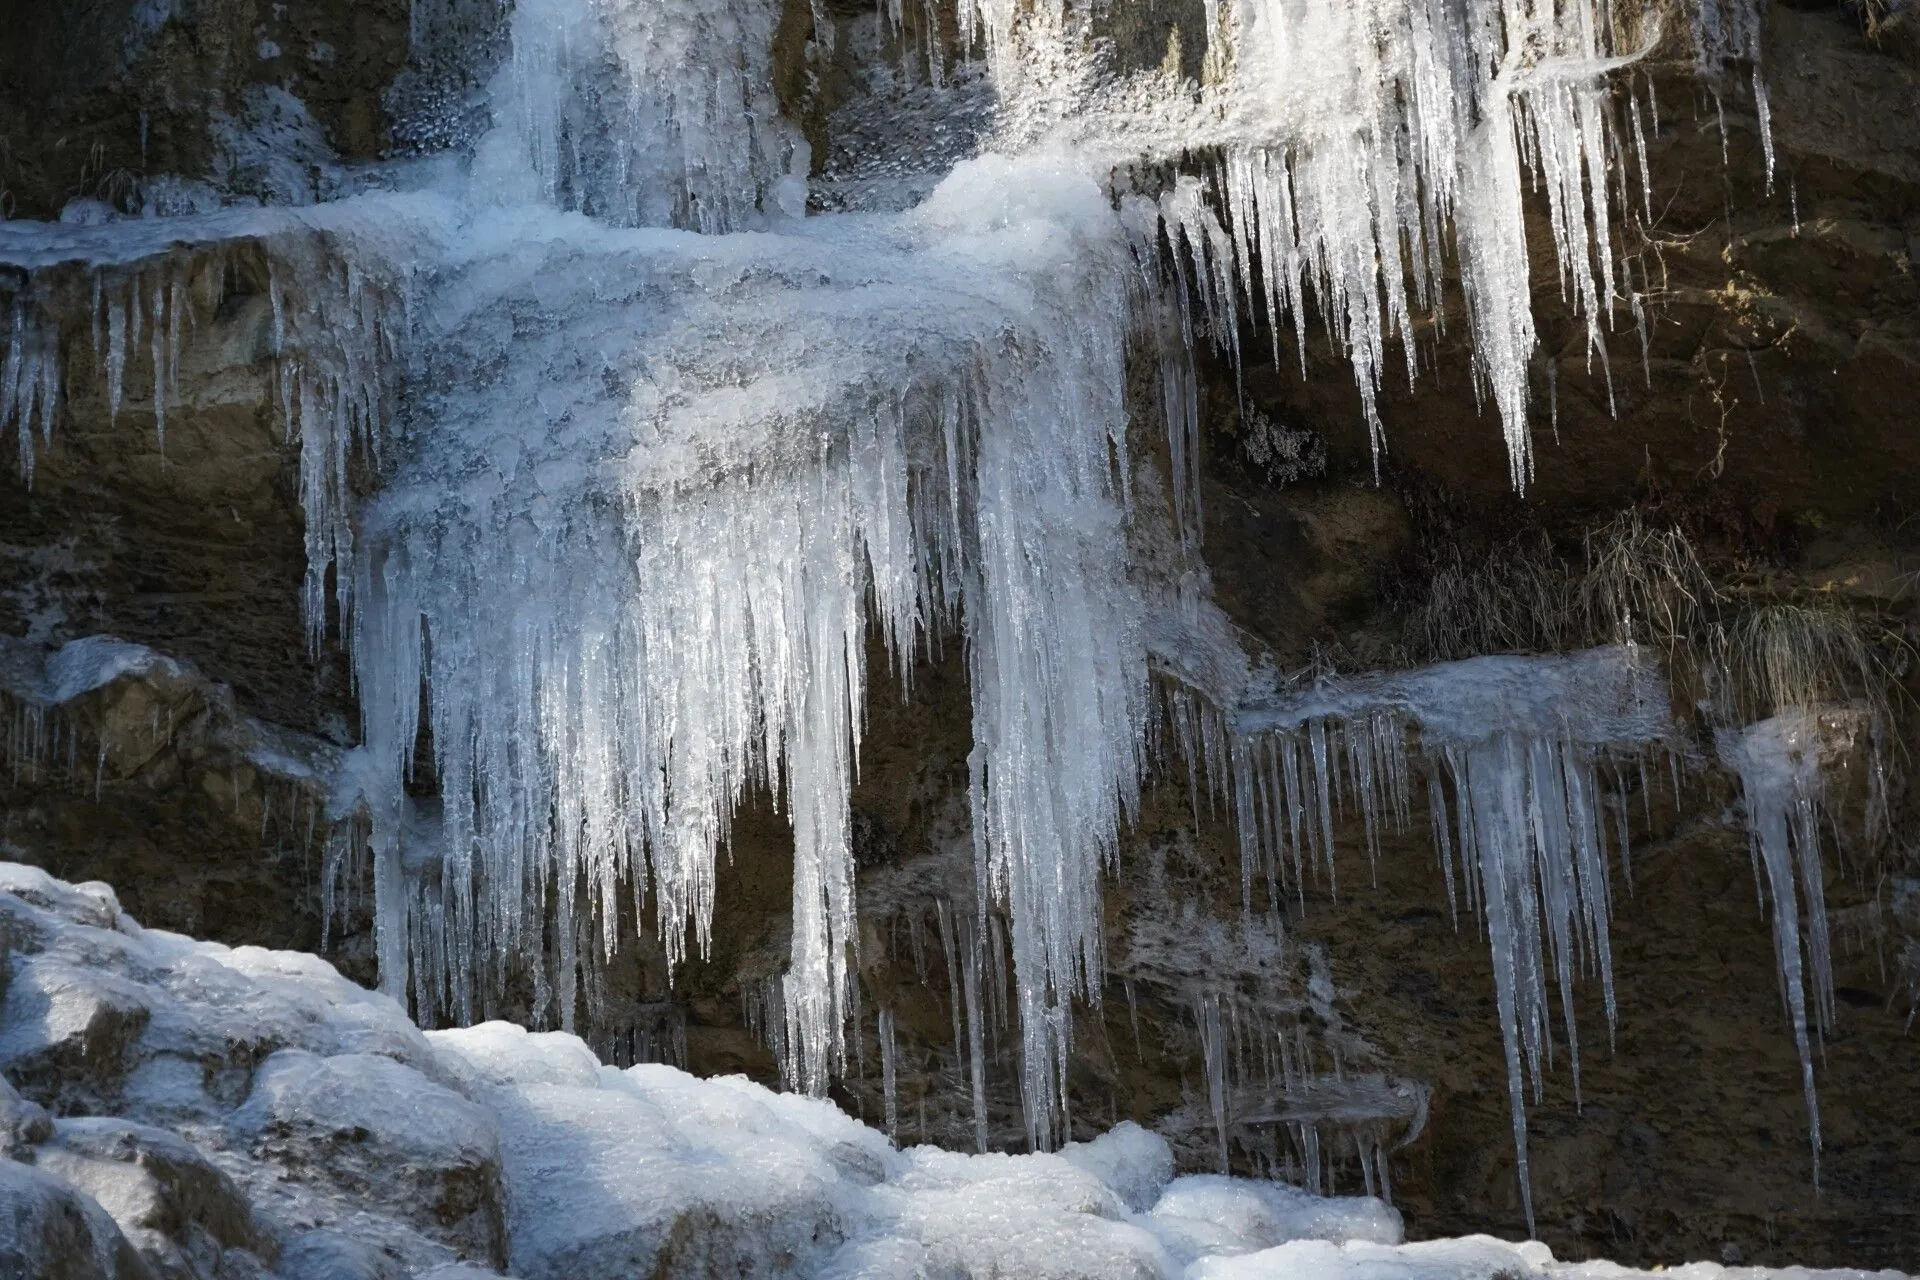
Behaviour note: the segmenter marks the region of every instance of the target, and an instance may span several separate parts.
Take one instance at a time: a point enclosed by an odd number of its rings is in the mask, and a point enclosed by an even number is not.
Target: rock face
[[[327,172],[343,158],[371,158],[390,142],[383,92],[407,62],[410,6],[402,0],[340,6],[263,4],[250,0],[118,1],[102,4],[24,6],[17,11],[0,74],[0,133],[10,139],[0,185],[5,194],[0,216],[48,218],[76,201],[176,213],[219,198],[207,181],[266,198],[310,200],[327,191]],[[266,160],[256,138],[274,132],[300,135],[301,151],[289,162]]]
[[[371,982],[366,917],[344,898],[332,929],[320,870],[329,786],[354,738],[355,710],[336,646],[310,652],[299,611],[305,558],[298,457],[275,394],[269,262],[243,252],[182,348],[164,445],[138,361],[116,414],[86,360],[86,315],[68,314],[68,406],[31,483],[0,467],[1,852],[69,879],[110,881],[142,920],[239,947],[220,956],[159,940],[160,974],[132,949],[113,893],[14,875],[0,920],[0,1068],[22,1097],[0,1097],[0,1142],[41,1153],[34,1168],[0,1162],[0,1210],[74,1275],[238,1275],[243,1253],[290,1276],[384,1275],[464,1258],[526,1274],[730,1264],[767,1238],[714,1203],[626,1204],[638,1192],[546,1143],[552,1118],[585,1106],[638,1143],[594,1158],[642,1162],[665,1119],[560,1047],[488,1063],[483,1040],[425,1041],[399,1011],[310,964],[249,947],[317,949]],[[1776,170],[1768,190],[1756,115],[1737,92],[1715,99],[1673,60],[1648,67],[1663,118],[1647,139],[1654,179],[1631,269],[1647,300],[1646,339],[1623,327],[1600,365],[1538,270],[1537,473],[1523,500],[1510,495],[1498,431],[1469,383],[1459,315],[1422,335],[1420,380],[1384,398],[1388,450],[1376,481],[1347,367],[1332,349],[1204,371],[1206,566],[1232,620],[1284,665],[1389,666],[1418,655],[1418,608],[1437,569],[1538,536],[1564,545],[1623,507],[1683,530],[1737,588],[1840,601],[1910,654],[1916,546],[1909,493],[1920,476],[1920,91],[1907,7],[1865,23],[1841,8],[1773,5],[1767,16]],[[1918,1267],[1920,1048],[1907,1031],[1920,980],[1920,864],[1896,845],[1830,871],[1842,1006],[1817,1071],[1827,1144],[1815,1193],[1793,1054],[1728,779],[1706,769],[1634,797],[1634,884],[1615,909],[1620,1028],[1613,1040],[1584,995],[1582,1105],[1562,1068],[1532,1111],[1535,1200],[1543,1239],[1565,1255]],[[1310,1074],[1353,1077],[1344,1119],[1312,1091],[1231,1097],[1233,1169],[1270,1144],[1305,1175],[1308,1134],[1340,1191],[1371,1188],[1377,1150],[1413,1236],[1522,1232],[1488,955],[1470,920],[1455,926],[1425,831],[1388,840],[1371,868],[1357,819],[1338,831],[1341,882],[1303,893],[1284,946],[1241,933],[1238,853],[1230,826],[1183,774],[1154,788],[1109,888],[1110,982],[1081,1027],[1070,1090],[1077,1135],[1126,1117],[1165,1133],[1183,1171],[1220,1167],[1203,1050],[1210,1016],[1228,1038],[1290,1037]],[[338,181],[339,163],[393,149],[395,76],[418,88],[435,69],[408,53],[407,5],[34,5],[0,55],[1,183],[14,216],[193,204],[221,192],[310,200]],[[975,1140],[958,929],[972,917],[964,663],[917,671],[912,699],[877,698],[855,801],[862,902],[860,1060],[836,1096],[869,1122],[888,1123],[881,1059],[894,1057],[896,1133],[967,1149]],[[791,844],[781,817],[765,809],[743,813],[719,881],[714,951],[669,982],[657,938],[627,937],[612,980],[628,1015],[595,1042],[602,1056],[777,1079],[764,994],[786,956]],[[785,104],[813,139],[822,208],[868,199],[882,174],[908,191],[965,140],[920,133],[922,100],[870,71],[924,31],[889,37],[865,6],[790,6],[782,26]],[[838,1242],[822,1188],[856,1176],[858,1143],[835,1160],[812,1151],[797,1182],[735,1191],[793,1230],[788,1255]],[[1018,1076],[1001,972],[979,975],[988,1140],[1018,1141]],[[534,1209],[564,1172],[628,1214],[603,1230]],[[250,161],[241,141],[276,111],[304,117],[293,168]],[[66,685],[47,674],[90,653],[128,658]],[[919,1236],[859,1248],[921,1258],[946,1246]],[[961,1184],[929,1160],[925,1185],[964,1200]],[[397,1105],[434,1121],[390,1139]],[[367,1207],[388,1186],[403,1188],[405,1213]],[[1905,794],[1893,796],[1896,834],[1913,825]]]

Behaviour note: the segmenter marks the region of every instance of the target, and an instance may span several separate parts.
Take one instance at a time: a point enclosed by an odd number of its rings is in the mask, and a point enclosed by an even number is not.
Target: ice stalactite
[[[1264,872],[1270,910],[1283,908],[1282,882],[1290,877],[1295,893],[1302,893],[1310,878],[1324,875],[1329,890],[1338,893],[1333,831],[1336,811],[1350,797],[1364,820],[1368,855],[1377,861],[1383,831],[1405,829],[1410,814],[1411,776],[1407,762],[1405,718],[1394,708],[1377,706],[1352,717],[1314,715],[1288,729],[1239,735],[1233,746],[1235,817],[1242,852],[1243,898],[1249,902],[1256,874]]]
[[[1202,1000],[1195,1014],[1198,1035],[1201,1044],[1209,1107],[1217,1137],[1220,1173],[1230,1173],[1229,1134],[1228,1130],[1227,1065],[1220,1001],[1216,996]]]
[[[1595,745],[1575,737],[1506,731],[1478,743],[1444,746],[1464,885],[1481,918],[1492,954],[1498,1014],[1501,1023],[1523,1207],[1533,1231],[1522,1065],[1538,1101],[1542,1060],[1553,1057],[1548,969],[1557,983],[1577,1103],[1579,1095],[1579,1043],[1573,996],[1575,970],[1600,977],[1611,1039],[1615,1009],[1608,921],[1610,907],[1603,794],[1594,770]]]
[[[1412,671],[1325,681],[1316,687],[1250,701],[1237,718],[1236,787],[1245,858],[1264,862],[1270,884],[1284,852],[1291,852],[1297,883],[1303,850],[1330,861],[1334,809],[1346,791],[1361,810],[1371,841],[1388,820],[1405,827],[1408,786],[1403,759],[1405,732],[1416,729],[1426,763],[1435,839],[1451,900],[1457,892],[1482,922],[1491,952],[1523,1201],[1531,1229],[1525,1110],[1528,1084],[1538,1097],[1543,1061],[1552,1061],[1549,985],[1557,986],[1577,1098],[1579,1055],[1573,1000],[1575,974],[1599,977],[1610,1029],[1614,1018],[1606,796],[1598,766],[1670,748],[1674,734],[1665,679],[1645,652],[1631,646],[1614,646],[1571,655],[1476,658]],[[1624,827],[1611,841],[1625,861]]]
[[[1449,246],[1457,255],[1479,382],[1501,419],[1516,487],[1532,476],[1528,373],[1535,347],[1523,197],[1530,185],[1544,191],[1563,292],[1587,327],[1590,352],[1602,363],[1621,294],[1610,169],[1634,166],[1627,118],[1616,103],[1612,75],[1649,49],[1657,33],[1592,0],[1520,8],[1479,0],[1463,7],[1401,0],[1280,4],[1265,0],[1222,0],[1208,6],[1206,73],[1197,87],[1156,71],[1115,82],[1089,54],[1072,5],[1028,11],[994,2],[971,6],[1006,99],[1002,132],[1017,143],[1066,137],[1086,152],[1120,164],[1212,153],[1207,202],[1184,196],[1164,206],[1169,229],[1196,259],[1192,282],[1205,296],[1216,341],[1234,343],[1242,305],[1270,326],[1277,361],[1282,333],[1290,330],[1304,362],[1309,315],[1315,313],[1349,358],[1377,453],[1385,444],[1377,405],[1397,341],[1409,379],[1415,374],[1415,321],[1438,312]],[[1746,46],[1717,50],[1716,58],[1750,58]]]
[[[1799,1055],[1815,1180],[1818,1184],[1821,1131],[1811,1048],[1833,1023],[1834,984],[1819,831],[1824,793],[1822,768],[1849,749],[1859,716],[1849,711],[1790,710],[1737,730],[1722,730],[1715,736],[1718,755],[1740,778],[1758,892],[1771,904],[1772,933],[1782,999]]]
[[[1726,80],[1728,71],[1743,65],[1748,70],[1769,191],[1773,183],[1776,160],[1771,124],[1771,104],[1763,68],[1763,5],[1757,0],[1700,0],[1689,10],[1697,73],[1709,84],[1717,86]]]
[[[985,1060],[985,1022],[982,1006],[979,950],[971,945],[965,945],[962,963],[962,987],[964,991],[968,1045],[969,1082],[971,1087],[972,1117],[976,1150],[983,1153],[988,1150],[989,1137],[986,1095]]]
[[[1373,1049],[1345,1027],[1337,1010],[1326,955],[1316,947],[1302,949],[1310,975],[1305,993],[1269,990],[1256,997],[1213,989],[1189,994],[1186,998],[1200,1052],[1205,1114],[1198,1099],[1162,1121],[1160,1127],[1191,1160],[1214,1162],[1227,1173],[1237,1150],[1257,1175],[1284,1180],[1320,1194],[1333,1194],[1342,1178],[1357,1172],[1360,1189],[1391,1201],[1388,1155],[1416,1139],[1426,1125],[1429,1097],[1426,1085],[1370,1069]]]
[[[20,289],[9,299],[8,338],[4,359],[0,364],[0,432],[11,428],[15,432],[19,466],[26,482],[32,482],[37,435],[41,447],[51,444],[54,425],[60,411],[62,384],[57,332],[27,290]]]
[[[878,1013],[877,1032],[881,1055],[884,1123],[889,1137],[897,1143],[899,1136],[898,1109],[898,1073],[894,1015],[891,1010],[883,1009]]]
[[[1617,232],[1636,211],[1627,175],[1637,178],[1639,213],[1650,208],[1643,105],[1635,88],[1615,81],[1659,41],[1658,19],[1591,0],[1518,7],[1485,0],[1455,6],[1421,0],[1214,1],[1207,5],[1205,69],[1197,86],[1166,70],[1115,78],[1088,46],[1078,5],[963,4],[964,32],[986,51],[1002,96],[1001,146],[1070,143],[1085,153],[1119,165],[1207,156],[1204,202],[1184,196],[1164,207],[1169,231],[1197,260],[1191,283],[1205,296],[1216,341],[1236,344],[1241,310],[1269,325],[1276,363],[1288,330],[1303,363],[1311,317],[1349,358],[1376,453],[1386,446],[1378,406],[1397,341],[1409,380],[1416,374],[1415,327],[1439,313],[1449,251],[1456,256],[1480,388],[1500,418],[1516,488],[1532,477],[1529,373],[1536,349],[1525,202],[1529,189],[1543,193],[1563,297],[1585,325],[1589,359],[1606,371],[1609,333],[1634,309]],[[1771,157],[1758,8],[1749,0],[1705,0],[1690,11],[1700,69],[1717,80],[1738,67],[1752,74],[1763,140]]]

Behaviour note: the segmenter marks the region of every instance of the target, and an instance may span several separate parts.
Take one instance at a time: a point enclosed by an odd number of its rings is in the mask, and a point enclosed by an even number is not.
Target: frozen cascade
[[[367,514],[355,642],[371,752],[388,784],[375,803],[375,832],[403,830],[401,781],[417,735],[416,671],[427,679],[446,830],[431,928],[413,928],[397,904],[380,909],[382,971],[398,991],[420,940],[444,935],[451,954],[413,972],[444,975],[445,990],[415,990],[421,1005],[466,1020],[485,1012],[489,979],[550,949],[552,1014],[571,1020],[576,970],[611,952],[620,903],[651,889],[669,952],[705,945],[715,855],[745,789],[764,786],[791,814],[796,842],[793,966],[783,998],[795,1085],[819,1090],[840,1061],[852,919],[847,796],[857,759],[869,623],[903,660],[936,629],[964,622],[975,695],[973,786],[980,877],[1009,908],[1033,1115],[1048,1117],[1066,1051],[1064,1005],[1098,972],[1097,880],[1138,788],[1147,673],[1139,601],[1124,566],[1126,416],[1120,401],[1135,248],[1097,186],[1059,162],[984,159],[967,166],[910,217],[894,222],[811,220],[775,237],[703,238],[510,211],[482,217],[421,318],[422,359],[439,373],[415,400],[411,455]],[[400,885],[405,851],[376,834],[376,875]],[[586,918],[599,925],[592,946],[575,950]]]
[[[1818,1181],[1821,1128],[1813,1073],[1812,1042],[1832,1026],[1834,990],[1819,831],[1823,790],[1822,767],[1849,750],[1858,717],[1849,711],[1792,710],[1737,730],[1721,730],[1715,740],[1720,759],[1740,777],[1757,885],[1770,905],[1782,997],[1799,1054],[1816,1185]]]
[[[1631,89],[1618,101],[1613,76],[1656,45],[1659,23],[1596,0],[1568,0],[1526,8],[1485,0],[1454,6],[1423,0],[1209,0],[1206,79],[1196,87],[1160,70],[1115,82],[1088,52],[1072,5],[1024,8],[995,0],[973,0],[972,11],[1008,106],[1005,131],[1012,139],[1061,138],[1116,164],[1217,152],[1211,202],[1185,198],[1167,209],[1169,235],[1195,257],[1198,278],[1238,282],[1238,296],[1270,322],[1277,362],[1282,330],[1291,329],[1302,361],[1310,309],[1350,358],[1377,455],[1384,444],[1376,403],[1388,367],[1388,342],[1398,338],[1409,378],[1415,373],[1414,317],[1437,312],[1450,229],[1474,345],[1474,372],[1502,422],[1514,485],[1524,488],[1532,472],[1528,372],[1535,346],[1522,195],[1530,186],[1545,192],[1563,294],[1587,325],[1590,360],[1607,366],[1607,336],[1630,301],[1630,278],[1615,246],[1616,223],[1636,216],[1624,175],[1637,173],[1643,213],[1650,181],[1644,165],[1644,105]],[[1760,11],[1750,0],[1707,0],[1691,13],[1701,68],[1751,67],[1769,153],[1765,92],[1758,75]],[[1237,342],[1236,289],[1202,289],[1218,341]]]
[[[1297,884],[1304,854],[1331,869],[1333,807],[1343,792],[1359,804],[1371,842],[1387,820],[1406,825],[1408,786],[1403,762],[1405,733],[1416,729],[1426,762],[1435,841],[1449,889],[1479,915],[1491,949],[1523,1203],[1532,1227],[1524,1100],[1528,1081],[1538,1097],[1542,1061],[1552,1058],[1548,978],[1557,984],[1577,1098],[1579,1058],[1572,989],[1576,972],[1598,974],[1610,1028],[1614,1017],[1606,815],[1598,767],[1604,760],[1637,759],[1674,742],[1665,678],[1647,654],[1630,644],[1546,657],[1482,657],[1410,671],[1326,681],[1306,690],[1249,701],[1238,716],[1234,767],[1246,884],[1260,863],[1274,887],[1289,853]],[[1625,854],[1624,828],[1615,840]]]
[[[1409,0],[1233,0],[1210,6],[1206,83],[1107,76],[1072,7],[966,6],[1002,100],[1002,150],[961,165],[913,212],[801,220],[808,154],[772,101],[772,7],[751,1],[525,0],[489,92],[495,118],[451,213],[434,199],[432,244],[377,233],[407,198],[365,197],[294,214],[236,212],[187,221],[217,240],[269,225],[332,232],[354,242],[296,275],[329,281],[325,298],[295,307],[274,283],[284,414],[301,439],[313,634],[326,624],[326,570],[334,564],[366,717],[360,795],[372,815],[382,981],[429,1016],[480,1017],[516,971],[563,1026],[599,999],[598,969],[649,890],[670,956],[707,944],[715,857],[749,788],[777,798],[796,832],[793,956],[779,999],[788,1079],[816,1092],[843,1063],[854,927],[847,795],[858,764],[870,629],[901,669],[939,632],[964,630],[973,696],[977,936],[992,902],[1006,909],[1018,999],[1028,1136],[1049,1144],[1062,1094],[1073,999],[1100,989],[1099,879],[1135,806],[1152,725],[1149,669],[1183,680],[1185,653],[1162,634],[1220,622],[1191,589],[1170,610],[1128,575],[1129,413],[1121,398],[1129,339],[1188,306],[1229,342],[1245,306],[1301,341],[1313,306],[1351,356],[1369,421],[1396,336],[1412,373],[1414,317],[1436,310],[1451,227],[1482,381],[1502,420],[1515,484],[1531,472],[1525,414],[1533,336],[1521,194],[1529,179],[1545,190],[1561,275],[1599,361],[1624,288],[1608,169],[1632,170],[1610,78],[1654,38],[1595,0],[1522,8]],[[1175,729],[1220,786],[1227,760],[1271,873],[1284,847],[1332,870],[1330,809],[1350,786],[1371,823],[1407,816],[1406,726],[1453,781],[1467,896],[1485,914],[1500,976],[1518,1135],[1521,1055],[1537,1073],[1549,965],[1565,985],[1577,952],[1606,971],[1604,861],[1591,759],[1661,736],[1609,736],[1559,716],[1495,734],[1460,673],[1350,691],[1352,704],[1290,719],[1279,703],[1243,708],[1227,743],[1232,697],[1187,698]],[[110,399],[118,401],[130,353],[146,352],[161,430],[182,309],[170,277],[136,278],[98,310]],[[60,392],[59,345],[14,294],[0,424],[44,439]],[[354,525],[346,518],[350,446],[381,444],[399,333],[412,323],[411,384],[387,488]],[[1179,528],[1195,528],[1192,379],[1177,351],[1162,362]],[[1117,199],[1089,174],[1212,152],[1209,176]],[[423,817],[403,786],[424,726],[432,738],[443,811]],[[963,948],[977,1124],[984,1139],[979,947]],[[50,233],[96,236],[76,257],[97,265],[164,234],[123,224]],[[1699,40],[1703,61],[1752,59],[1758,26]],[[1238,653],[1202,655],[1201,694],[1245,678]],[[408,316],[411,272],[432,262],[426,295]]]
[[[763,213],[797,216],[804,212],[810,153],[798,130],[782,119],[773,93],[772,49],[780,6],[767,0],[707,0],[670,4],[606,0],[518,0],[511,15],[511,53],[490,86],[496,130],[483,142],[475,176],[491,198],[552,204],[625,225],[679,226],[711,234],[755,225]]]

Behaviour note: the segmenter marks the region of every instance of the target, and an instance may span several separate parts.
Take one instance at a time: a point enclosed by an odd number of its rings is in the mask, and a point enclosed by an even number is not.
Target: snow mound
[[[509,1265],[520,1280],[622,1280],[637,1275],[732,1275],[907,1280],[914,1277],[1284,1277],[1288,1280],[1619,1280],[1640,1274],[1604,1263],[1558,1264],[1544,1246],[1475,1238],[1402,1245],[1400,1215],[1376,1198],[1321,1198],[1284,1185],[1212,1175],[1177,1177],[1163,1138],[1130,1122],[1058,1153],[966,1155],[924,1146],[905,1150],[824,1100],[773,1091],[739,1077],[702,1080],[667,1066],[603,1067],[578,1037],[497,1023],[422,1034],[391,1000],[352,985],[316,957],[200,942],[137,925],[105,885],[67,885],[34,868],[0,863],[0,1061],[11,1158],[0,1159],[0,1265],[7,1275],[362,1280],[473,1280]],[[1686,1280],[1852,1280],[1865,1272],[1731,1272],[1705,1264],[1682,1269]]]

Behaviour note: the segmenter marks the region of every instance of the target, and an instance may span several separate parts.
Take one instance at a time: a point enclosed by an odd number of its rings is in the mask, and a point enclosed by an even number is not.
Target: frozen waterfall
[[[1370,833],[1409,822],[1415,760],[1425,772],[1442,865],[1489,937],[1524,1186],[1524,1087],[1551,1049],[1546,988],[1558,984],[1571,1049],[1574,974],[1597,972],[1611,1013],[1609,842],[1602,764],[1665,749],[1665,687],[1633,649],[1467,663],[1281,696],[1261,689],[1196,575],[1172,583],[1129,564],[1128,539],[1163,493],[1187,554],[1198,529],[1192,342],[1196,316],[1235,359],[1245,318],[1304,348],[1311,313],[1349,355],[1377,452],[1384,445],[1376,402],[1396,345],[1415,377],[1416,334],[1457,264],[1481,386],[1501,421],[1514,486],[1530,479],[1529,370],[1534,354],[1524,192],[1544,192],[1554,260],[1599,365],[1636,289],[1619,229],[1647,212],[1644,136],[1655,106],[1629,69],[1660,33],[1601,0],[1519,6],[1487,0],[1216,0],[1202,83],[1112,71],[1077,5],[966,2],[961,26],[999,95],[996,133],[916,207],[805,217],[808,146],[780,113],[771,73],[776,10],[763,0],[520,0],[488,92],[493,124],[463,163],[407,169],[383,192],[298,211],[247,210],[95,227],[0,228],[10,320],[0,404],[27,473],[59,418],[66,358],[45,304],[57,290],[91,289],[91,369],[117,411],[135,369],[162,433],[179,340],[244,242],[266,256],[284,427],[300,441],[313,637],[336,619],[352,650],[365,731],[338,802],[370,815],[381,981],[422,1012],[467,1022],[492,1015],[511,982],[530,981],[540,1012],[566,1028],[595,1003],[623,924],[650,910],[673,961],[709,944],[717,858],[744,796],[775,798],[795,833],[792,952],[780,999],[789,1079],[816,1093],[844,1066],[855,928],[849,813],[877,634],[895,680],[943,636],[962,636],[973,701],[970,792],[978,913],[1005,912],[1017,985],[1026,1129],[1036,1147],[1055,1141],[1075,1000],[1099,997],[1102,881],[1137,805],[1158,718],[1156,674],[1187,700],[1185,744],[1233,796],[1251,883],[1333,864],[1333,805],[1357,798]],[[1709,0],[1696,16],[1699,56],[1715,65],[1754,59],[1759,26],[1747,7]],[[1750,812],[1782,912],[1782,967],[1798,965],[1780,820],[1750,777]],[[407,796],[422,733],[431,738],[438,812]],[[1172,475],[1141,485],[1156,450],[1142,421],[1165,431]],[[1129,363],[1158,370],[1158,394],[1129,396]],[[1199,173],[1169,179],[1158,169],[1199,153]]]

